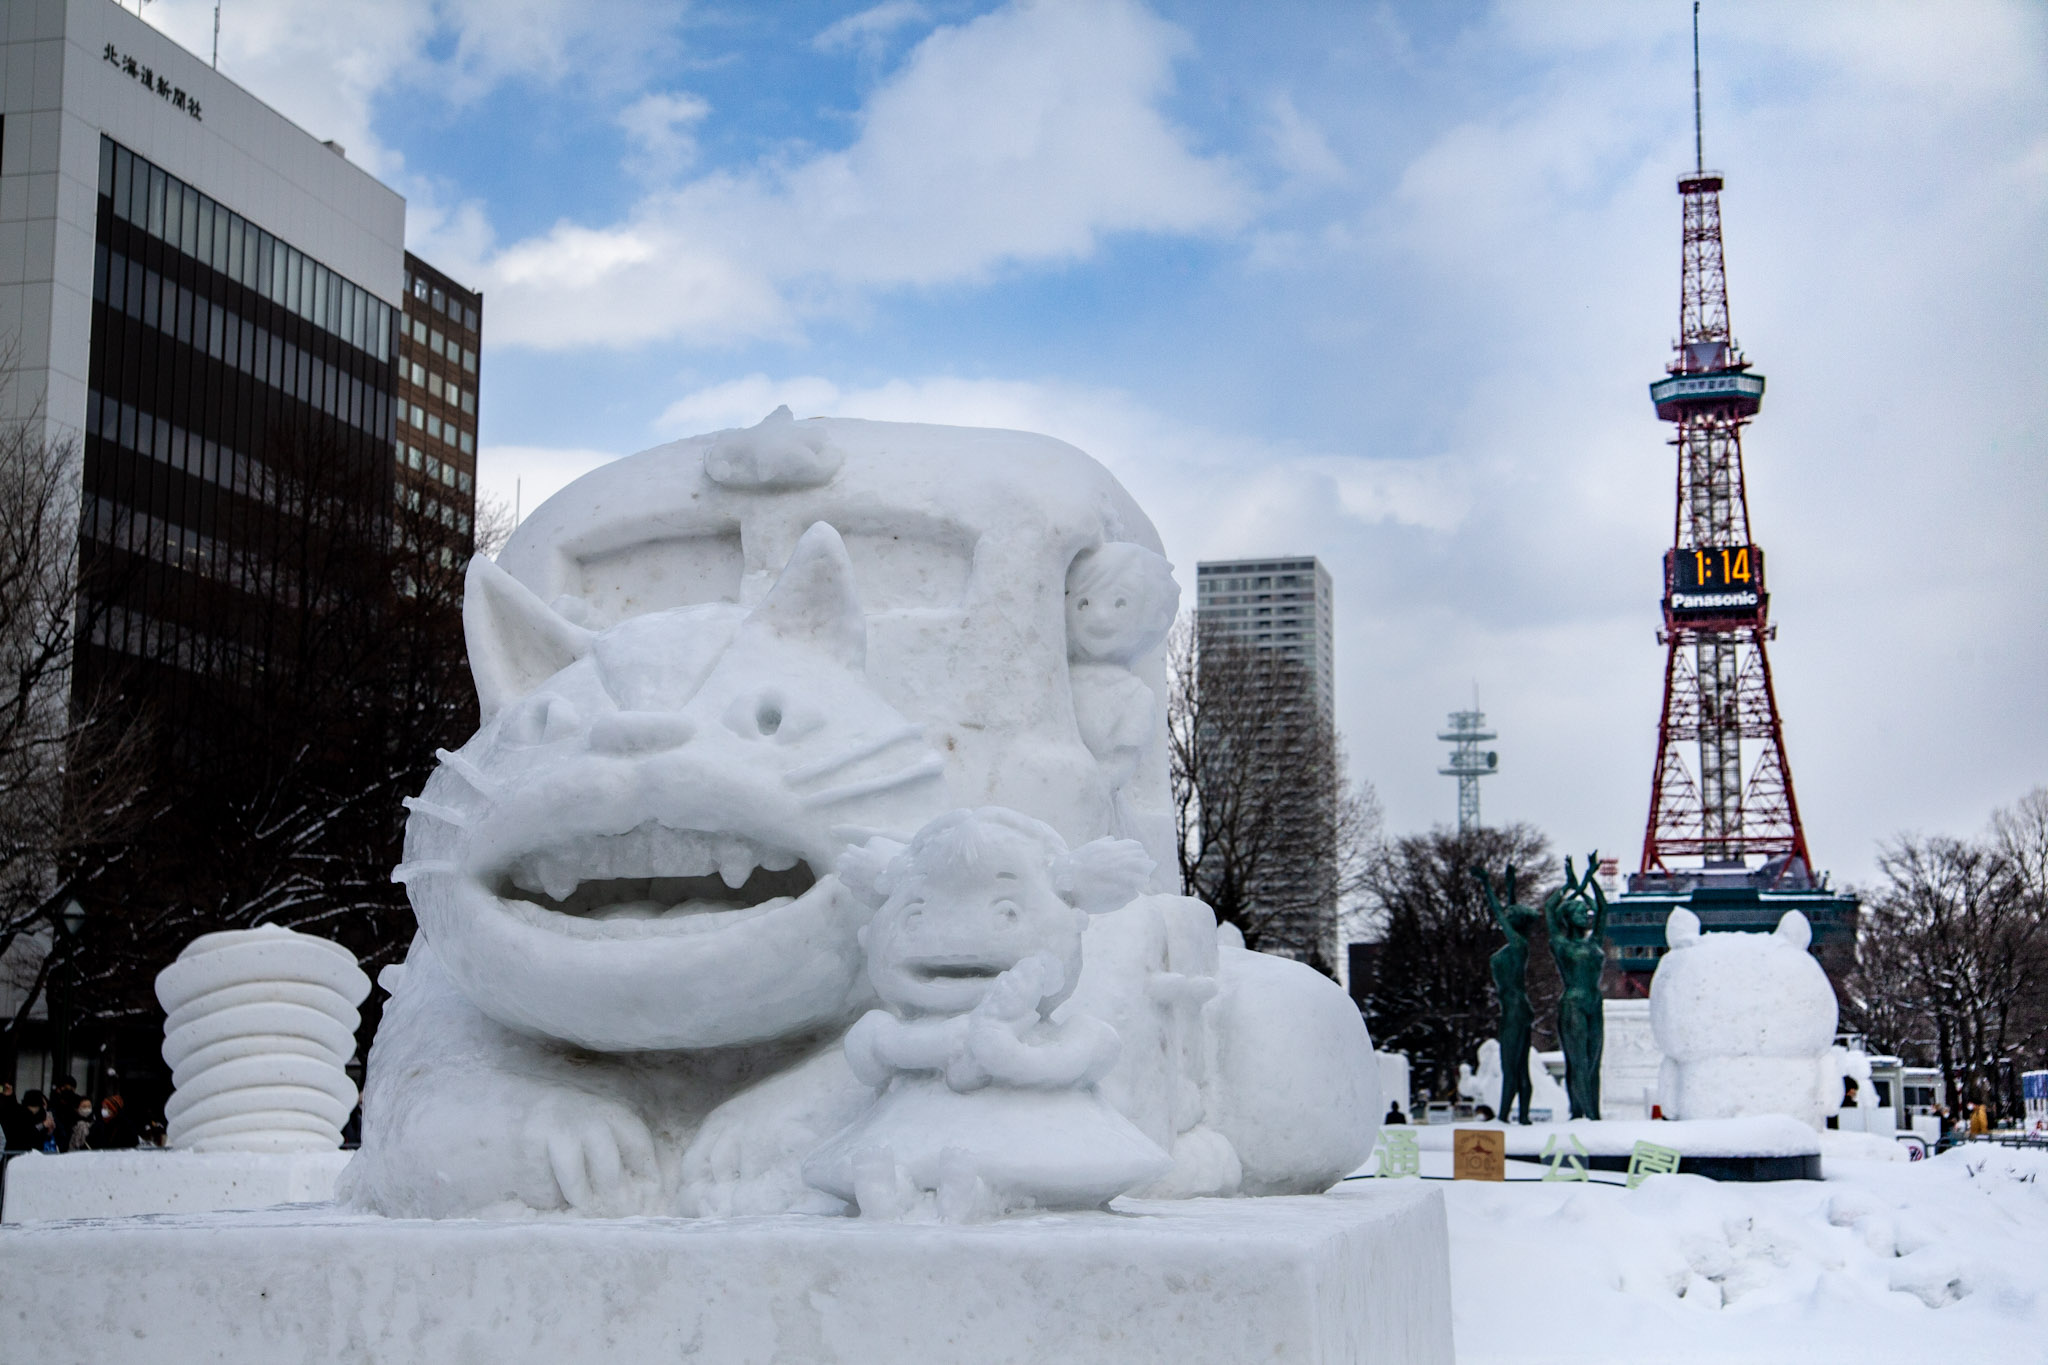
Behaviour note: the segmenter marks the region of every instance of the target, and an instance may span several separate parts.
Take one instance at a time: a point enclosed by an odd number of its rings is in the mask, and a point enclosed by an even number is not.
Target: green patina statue
[[[1533,1015],[1526,984],[1529,933],[1540,917],[1537,909],[1514,903],[1517,872],[1512,862],[1506,868],[1502,889],[1508,903],[1505,907],[1497,896],[1488,873],[1477,865],[1471,869],[1507,942],[1490,957],[1490,969],[1500,1006],[1499,1040],[1503,1078],[1498,1113],[1502,1122],[1510,1121],[1510,1105],[1519,1100],[1521,1124],[1528,1125],[1532,1084],[1528,1067]]]
[[[1572,1118],[1599,1119],[1599,1073],[1604,1042],[1604,1020],[1601,978],[1604,965],[1604,933],[1607,904],[1596,878],[1598,852],[1588,857],[1583,878],[1577,877],[1567,856],[1565,885],[1545,898],[1544,913],[1551,951],[1564,987],[1558,1014],[1558,1029],[1566,1064],[1566,1084]]]

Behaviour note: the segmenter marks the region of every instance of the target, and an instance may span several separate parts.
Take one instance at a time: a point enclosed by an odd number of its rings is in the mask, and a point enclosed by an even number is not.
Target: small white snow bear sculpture
[[[804,1162],[805,1179],[871,1217],[966,1222],[1025,1208],[1093,1208],[1168,1171],[1172,1159],[1101,1096],[1095,1087],[1116,1062],[1121,1046],[1114,1028],[1087,1014],[1054,1015],[1080,977],[1088,912],[1117,910],[1143,888],[1153,862],[1135,842],[1105,838],[1072,850],[1044,823],[999,807],[950,812],[925,826],[906,846],[870,845],[870,855],[889,859],[870,882],[842,862],[841,873],[882,901],[861,937],[871,983],[886,1008],[869,1012],[849,1031],[844,1048],[855,1076],[880,1090],[872,1109]]]
[[[156,978],[155,991],[167,1015],[162,1055],[173,1070],[174,1093],[166,1106],[169,1145],[199,1151],[289,1152],[331,1150],[341,1146],[341,1130],[357,1100],[357,1089],[344,1069],[355,1054],[358,1010],[371,985],[350,952],[337,943],[276,925],[198,936]]]
[[[1810,923],[1797,911],[1786,912],[1774,933],[1702,933],[1697,915],[1680,907],[1671,912],[1665,929],[1669,949],[1658,965],[1651,984],[1650,1017],[1657,1044],[1665,1056],[1660,1072],[1658,1101],[1668,1117],[1700,1120],[1786,1113],[1816,1127],[1838,1108],[1842,1093],[1840,1055],[1832,1048],[1838,1017],[1837,1000],[1824,971],[1809,951]]]

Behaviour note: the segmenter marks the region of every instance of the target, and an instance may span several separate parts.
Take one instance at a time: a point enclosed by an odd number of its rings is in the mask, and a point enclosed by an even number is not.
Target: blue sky
[[[1071,440],[1107,463],[1150,510],[1187,585],[1197,557],[1313,551],[1337,580],[1339,717],[1358,777],[1373,782],[1397,831],[1452,818],[1435,727],[1477,687],[1503,738],[1484,809],[1634,859],[1641,840],[1662,658],[1654,639],[1659,557],[1670,536],[1672,457],[1645,396],[1677,327],[1677,171],[1691,163],[1689,6],[1682,1],[1241,5],[1156,2],[655,4],[622,0],[226,0],[222,69],[406,193],[412,247],[486,292],[482,483],[524,505],[601,460],[770,410],[1028,427]],[[1729,176],[1724,205],[1734,329],[1772,388],[1747,442],[1753,523],[1772,565],[1778,680],[1802,808],[1821,865],[1865,880],[1877,839],[1902,829],[1967,832],[2048,774],[2048,19],[2038,3],[1706,3],[1706,159]],[[204,52],[213,16],[205,0],[156,0],[146,18]]]

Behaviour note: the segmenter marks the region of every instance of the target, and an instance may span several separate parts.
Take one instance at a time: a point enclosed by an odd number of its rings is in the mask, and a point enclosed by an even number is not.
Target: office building
[[[465,553],[473,540],[476,485],[477,400],[482,299],[409,252],[405,255],[404,300],[399,330],[397,378],[398,420],[393,446],[396,467],[393,495],[410,511],[424,513],[425,523],[441,532],[443,553],[451,557]]]
[[[0,20],[0,341],[11,347],[11,370],[0,378],[0,417],[29,421],[77,455],[76,539],[86,599],[68,682],[74,698],[108,689],[148,707],[166,744],[156,787],[175,791],[187,758],[248,715],[281,628],[301,598],[274,568],[278,547],[319,503],[366,546],[402,540],[400,509],[432,507],[444,564],[465,561],[473,530],[480,297],[405,254],[403,197],[171,40],[110,0],[3,0]],[[0,979],[0,1008],[13,1011],[8,979]]]
[[[1263,649],[1271,649],[1301,662],[1314,679],[1313,699],[1325,720],[1334,720],[1333,612],[1332,580],[1326,568],[1314,556],[1199,562],[1197,569],[1197,620],[1203,629]]]

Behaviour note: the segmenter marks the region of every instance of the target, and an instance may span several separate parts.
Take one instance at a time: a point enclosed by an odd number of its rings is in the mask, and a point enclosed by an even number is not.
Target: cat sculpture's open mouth
[[[582,835],[515,857],[486,882],[504,906],[530,922],[574,933],[616,934],[717,927],[785,906],[813,889],[819,878],[798,854],[736,833],[678,829],[650,820],[621,835]]]
[[[920,981],[989,981],[999,976],[1015,963],[987,960],[924,959],[905,962],[905,968],[910,975]]]

